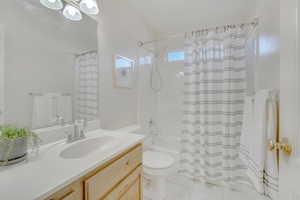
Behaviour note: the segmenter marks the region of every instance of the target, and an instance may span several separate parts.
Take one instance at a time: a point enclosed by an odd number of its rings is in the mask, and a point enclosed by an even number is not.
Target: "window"
[[[116,58],[116,67],[119,68],[130,68],[132,65],[131,61],[128,60],[128,59],[121,57],[120,58]]]
[[[168,62],[183,61],[184,61],[185,57],[185,55],[183,51],[177,51],[175,52],[169,52],[168,55]]]
[[[120,88],[126,88],[128,89],[133,87],[133,83],[134,79],[135,71],[134,72],[135,61],[125,57],[116,55],[115,57],[114,76],[114,83],[115,87]]]
[[[145,57],[140,57],[139,62],[140,65],[144,65],[151,64],[151,56],[143,56]]]

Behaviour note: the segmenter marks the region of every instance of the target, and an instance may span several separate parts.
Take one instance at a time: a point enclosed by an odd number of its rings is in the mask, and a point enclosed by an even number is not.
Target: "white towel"
[[[33,104],[32,123],[32,129],[35,129],[45,127],[50,125],[53,113],[52,108],[52,101],[50,97],[46,95],[42,95],[40,96],[33,96]]]
[[[263,152],[263,145],[260,143],[264,140],[261,138],[263,135],[257,129],[256,121],[257,117],[256,115],[257,105],[255,97],[245,97],[244,111],[243,122],[241,139],[240,152],[240,157],[241,159],[247,167],[247,174],[256,189],[260,194],[264,194],[263,181],[263,170],[264,166],[263,161],[264,163]],[[257,112],[260,113],[262,112]]]
[[[265,162],[264,179],[264,183],[265,195],[270,197],[272,199],[276,199],[278,198],[279,184],[279,175],[278,162],[276,152],[267,151]],[[276,103],[277,95],[277,94],[272,93],[270,99],[268,102],[267,119],[267,141],[271,140],[276,141],[277,138],[278,140],[278,112],[279,112],[278,108],[278,104]]]
[[[72,108],[72,97],[69,95],[62,95],[57,98],[57,116],[61,117],[63,118],[65,122],[72,122],[73,117]]]
[[[63,118],[65,122],[71,122],[73,118],[72,97],[70,96],[62,95],[58,93],[47,93],[47,94],[39,96],[33,96],[33,105],[32,124],[32,128],[35,129],[50,126],[52,126],[58,123],[58,117],[62,117]]]
[[[250,146],[250,151],[249,157],[253,160],[254,168],[253,170],[248,170],[248,174],[259,193],[264,193],[264,187],[263,180],[266,154],[267,150],[267,104],[269,97],[269,90],[263,90],[258,92],[255,96],[254,116],[255,120],[254,127],[254,132],[251,136],[250,141],[254,143]]]
[[[245,102],[244,119],[241,139],[240,154],[240,158],[248,168],[247,173],[255,188],[259,193],[267,196],[272,197],[276,194],[276,188],[270,187],[276,185],[278,188],[278,172],[275,152],[267,152],[268,143],[269,139],[276,140],[277,130],[277,106],[276,101],[273,97],[273,92],[269,90],[262,90],[257,93],[254,98],[254,102],[251,101],[250,98],[246,98]],[[271,195],[271,191],[275,191]]]
[[[240,146],[240,150],[239,154],[241,159],[245,164],[248,163],[249,151],[252,144],[250,141],[252,133],[254,133],[254,97],[248,96],[245,99],[244,103],[243,120],[242,132]]]

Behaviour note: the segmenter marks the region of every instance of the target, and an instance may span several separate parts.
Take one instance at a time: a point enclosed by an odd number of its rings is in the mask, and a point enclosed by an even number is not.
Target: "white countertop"
[[[143,136],[139,135],[103,130],[97,130],[86,134],[87,138],[93,138],[106,135],[118,138],[121,142],[112,149],[103,150],[99,149],[82,158],[76,159],[65,159],[60,156],[61,151],[70,146],[80,141],[66,145],[65,141],[61,141],[51,144],[43,146],[40,149],[39,155],[36,156],[30,155],[27,160],[21,163],[7,167],[0,167],[0,200],[41,200],[58,191],[64,187],[75,181],[90,171],[94,170],[102,164],[135,145],[143,141]]]

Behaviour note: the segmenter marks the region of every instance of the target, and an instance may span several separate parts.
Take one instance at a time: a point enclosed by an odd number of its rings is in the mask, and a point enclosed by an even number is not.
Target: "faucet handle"
[[[82,120],[83,127],[86,128],[88,124],[87,120],[88,119],[84,118]]]
[[[65,132],[67,139],[68,144],[70,142],[72,142],[73,138],[73,137],[72,133],[68,132],[68,131]]]
[[[65,125],[65,121],[63,117],[59,116],[58,117],[58,123],[60,126],[64,126]]]
[[[81,131],[80,134],[80,138],[82,139],[86,138],[84,131]]]
[[[58,115],[56,115],[55,118],[54,117],[51,121],[51,123],[61,126],[64,126],[65,125],[65,121],[64,118]]]

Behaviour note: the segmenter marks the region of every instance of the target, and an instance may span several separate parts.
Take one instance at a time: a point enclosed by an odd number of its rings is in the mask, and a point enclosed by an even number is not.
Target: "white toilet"
[[[145,180],[145,194],[147,198],[147,194],[148,192],[151,200],[165,200],[166,196],[166,179],[168,175],[172,172],[172,167],[173,167],[175,163],[175,159],[170,154],[162,152],[154,151],[145,151],[143,155],[144,172]]]

